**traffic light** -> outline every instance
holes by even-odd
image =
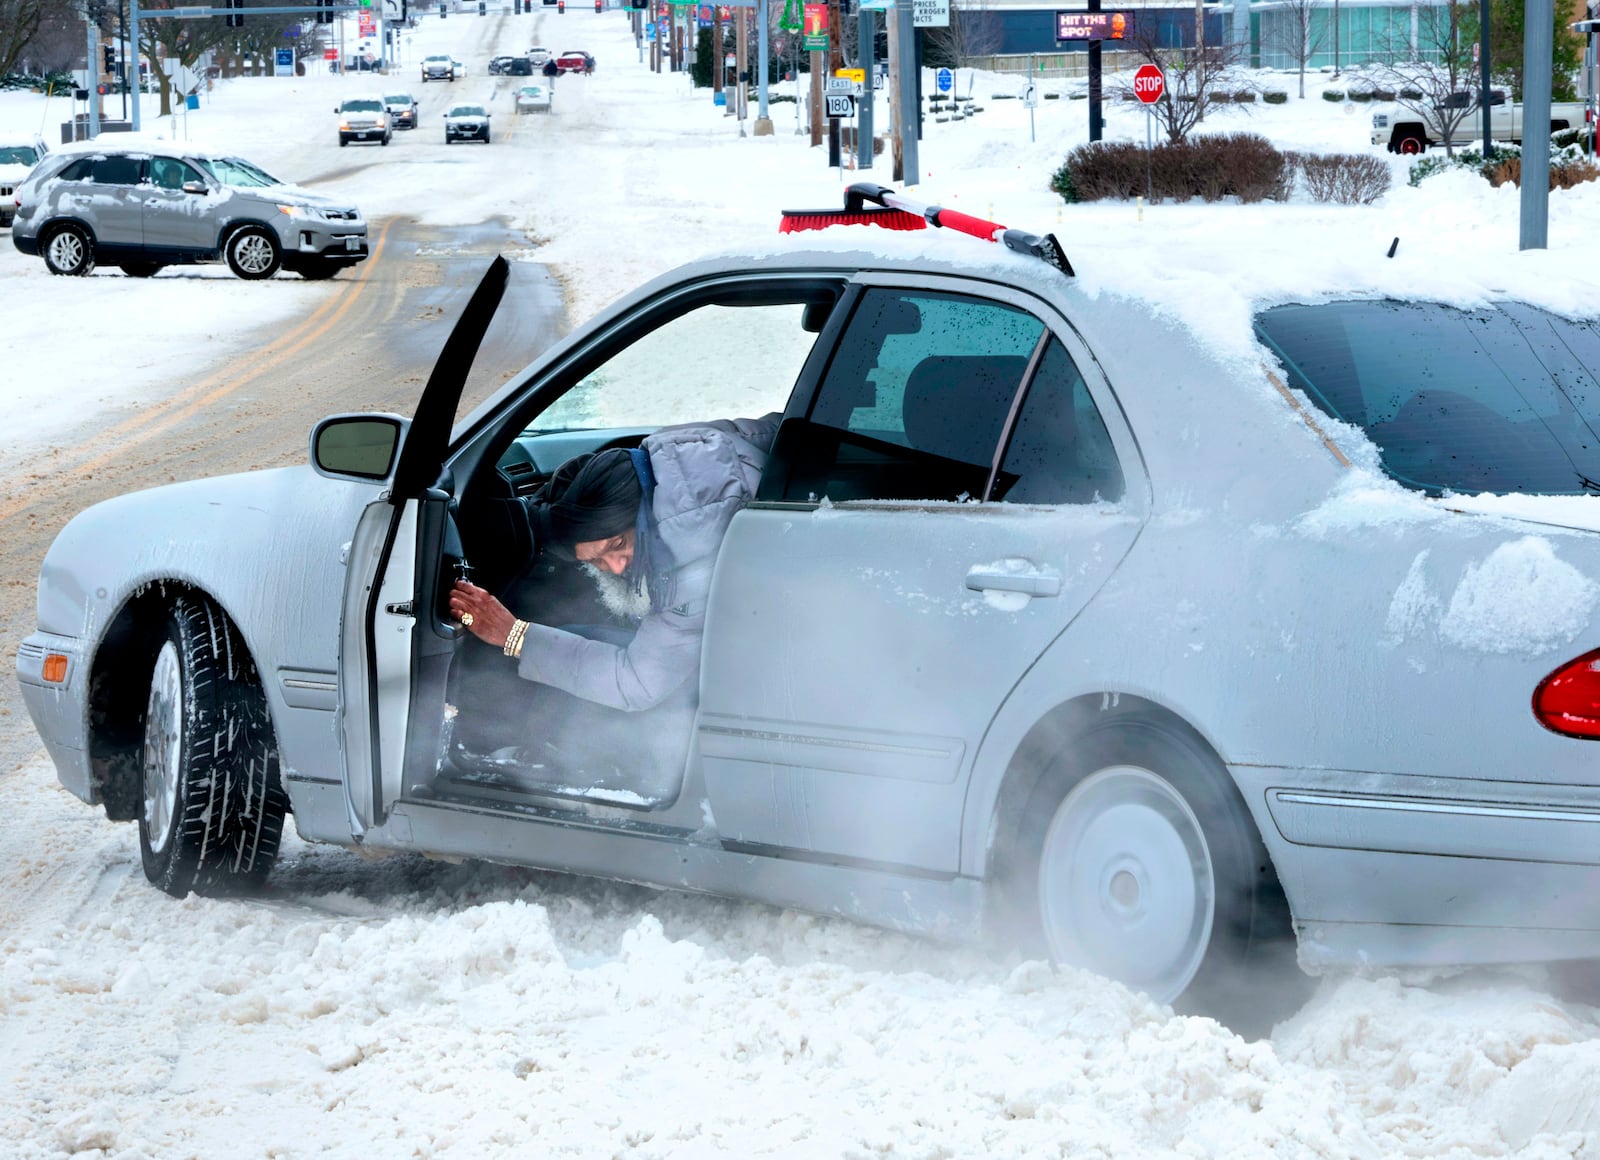
[[[317,0],[316,24],[331,24],[334,20],[334,13],[332,9],[332,0]]]
[[[102,72],[106,74],[115,74],[115,57],[116,53],[115,46],[111,44],[104,44],[102,47],[102,53],[103,65]]]
[[[227,27],[241,27],[245,24],[243,12],[244,5],[242,0],[227,0],[226,8],[230,9],[224,20]]]

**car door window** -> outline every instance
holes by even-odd
[[[142,167],[142,159],[133,157],[119,156],[96,157],[91,172],[91,181],[97,185],[114,185],[129,186],[138,184]]]
[[[1029,384],[990,499],[1019,503],[1052,504],[1120,500],[1124,491],[1123,475],[1109,433],[1082,375],[1061,342],[1052,336]]]
[[[953,294],[876,289],[866,291],[852,316],[806,420],[788,423],[778,451],[780,466],[764,481],[762,498],[798,502],[843,501],[863,499],[964,501],[983,498],[1007,417],[1045,327],[1037,317],[1006,304]]]
[[[178,159],[163,157],[154,157],[150,164],[150,175],[152,184],[160,188],[180,191],[186,182],[203,182],[203,178],[195,169]]]

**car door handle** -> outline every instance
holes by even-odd
[[[976,591],[999,591],[1021,593],[1030,596],[1055,597],[1061,594],[1061,580],[1059,576],[1035,570],[1009,571],[987,566],[969,568],[965,582],[968,589]]]

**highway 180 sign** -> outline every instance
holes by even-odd
[[[1133,88],[1135,96],[1148,106],[1157,102],[1164,96],[1165,87],[1164,76],[1160,68],[1153,64],[1147,63],[1140,66],[1134,75]]]

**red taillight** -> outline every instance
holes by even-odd
[[[1532,707],[1535,716],[1542,725],[1557,733],[1581,738],[1600,739],[1600,649],[1595,649],[1569,662],[1545,677],[1535,690]]]

